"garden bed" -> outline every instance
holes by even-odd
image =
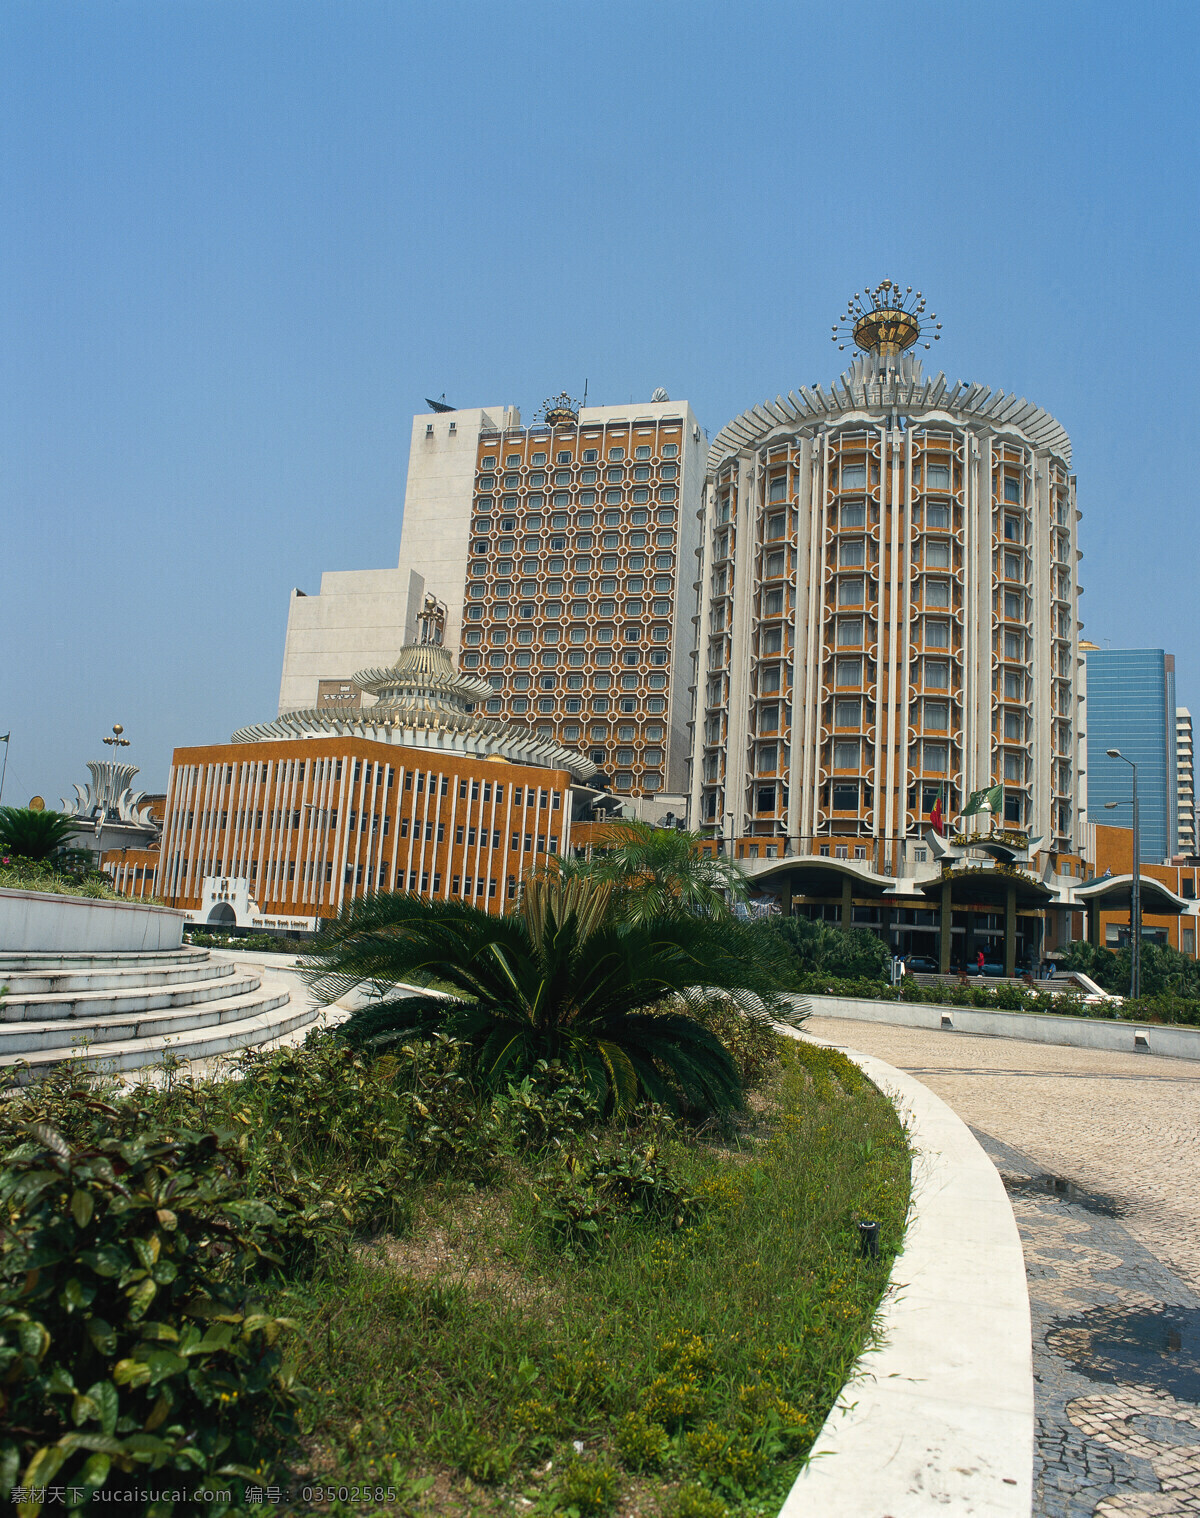
[[[271,1213],[246,1213],[238,1229],[282,1260],[285,1273],[263,1281],[254,1307],[226,1309],[234,1347],[263,1333],[283,1358],[267,1378],[222,1366],[215,1336],[208,1383],[228,1388],[205,1416],[214,1439],[227,1427],[226,1463],[258,1457],[257,1482],[286,1490],[301,1509],[425,1514],[672,1514],[685,1518],[776,1512],[864,1345],[902,1235],[909,1194],[909,1150],[892,1106],[842,1055],[731,1022],[722,1033],[751,1089],[746,1109],[722,1130],[697,1131],[644,1107],[624,1126],[602,1121],[580,1091],[553,1069],[490,1103],[475,1096],[451,1043],[359,1057],[325,1034],[303,1049],[246,1057],[234,1082],[166,1085],[97,1107],[49,1084],[8,1114],[9,1142],[29,1136],[20,1119],[42,1116],[84,1154],[100,1133],[169,1135],[193,1169],[196,1132],[224,1132],[222,1182],[270,1204]],[[140,1331],[131,1312],[115,1374],[132,1441],[150,1417],[169,1436],[192,1383],[173,1353],[129,1346]],[[163,1276],[152,1317],[167,1319],[170,1291],[188,1314],[183,1273]],[[75,1202],[64,1213],[81,1234],[121,1215]],[[857,1221],[881,1220],[879,1260],[859,1260]],[[183,1201],[159,1216],[164,1250],[185,1233]],[[57,1289],[48,1277],[21,1310],[56,1315]],[[153,1389],[119,1366],[155,1365]],[[97,1162],[59,1156],[65,1173]],[[46,1214],[61,1231],[65,1204]]]

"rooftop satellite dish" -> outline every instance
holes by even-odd
[[[458,409],[451,404],[446,402],[444,391],[440,400],[434,400],[428,397],[425,398],[427,404],[433,412],[438,413],[450,412]]]
[[[668,402],[670,398],[666,389],[662,387],[658,387],[653,391],[651,399],[652,403]]]

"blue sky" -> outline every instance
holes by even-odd
[[[275,711],[289,588],[317,589],[320,571],[395,563],[411,415],[443,391],[457,404],[537,404],[561,386],[615,404],[664,385],[713,431],[755,401],[839,372],[828,330],[852,292],[887,275],[925,290],[945,327],[938,358],[949,374],[1021,394],[1052,411],[1072,434],[1079,484],[1086,636],[1117,646],[1164,646],[1177,655],[1179,700],[1200,708],[1196,554],[1197,365],[1188,314],[1197,284],[1196,5],[1002,4],[485,4],[195,0],[8,0],[0,14],[0,385],[0,730],[13,729],[6,802],[67,794],[114,721],[124,722],[146,789],[165,784],[172,746],[214,741]]]

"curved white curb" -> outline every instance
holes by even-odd
[[[876,1323],[880,1346],[864,1353],[821,1430],[810,1458],[780,1511],[780,1518],[1023,1518],[1031,1514],[1034,1413],[1030,1315],[1023,1253],[1013,1213],[999,1174],[966,1126],[946,1104],[913,1077],[871,1056],[842,1049],[893,1102],[914,1149],[912,1201],[903,1252],[897,1257]]]

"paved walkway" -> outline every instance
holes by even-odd
[[[1116,1518],[1120,1515],[1200,1514],[1200,1063],[813,1017],[805,1026],[815,1036],[869,1052],[915,1075],[949,1103],[975,1132],[1006,1180],[1025,1250],[1033,1322],[1038,1431],[1034,1478],[1035,1518]]]

